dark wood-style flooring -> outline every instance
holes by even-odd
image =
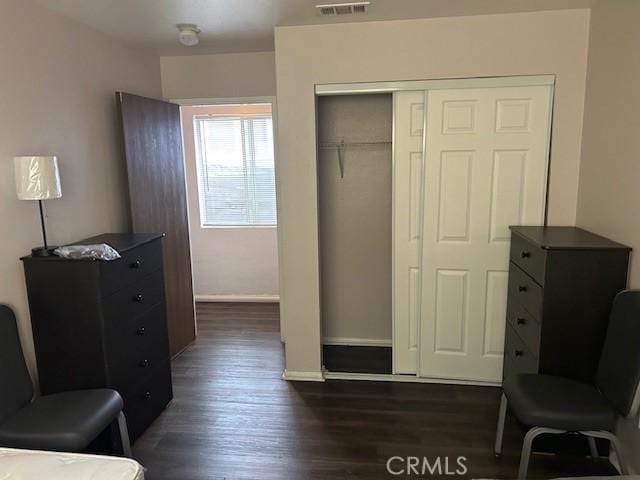
[[[389,456],[416,456],[434,461],[437,456],[466,457],[470,478],[516,478],[522,432],[511,418],[507,423],[504,454],[497,460],[492,452],[499,397],[497,388],[446,385],[351,381],[287,382],[280,379],[283,368],[283,349],[280,341],[277,304],[199,304],[197,308],[198,341],[173,361],[175,398],[167,409],[134,445],[134,455],[147,469],[146,480],[201,480],[222,479],[245,480],[340,480],[402,478],[386,474],[385,463]],[[590,459],[534,455],[529,478],[612,474],[612,468],[606,460],[593,463]]]

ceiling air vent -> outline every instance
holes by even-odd
[[[320,4],[315,7],[320,11],[321,15],[348,15],[365,13],[367,9],[370,5],[370,1],[363,1],[359,2],[340,3],[332,4]]]

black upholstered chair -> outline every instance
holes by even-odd
[[[34,398],[34,389],[28,373],[18,335],[15,315],[9,307],[0,304],[0,446],[29,449],[73,452],[85,450],[93,440],[113,422],[117,421],[122,442],[123,453],[130,458],[131,453],[126,423],[122,410],[123,400],[117,391],[106,389],[84,390],[61,393]]]
[[[504,380],[495,445],[496,456],[501,453],[504,424],[508,405],[520,423],[531,427],[525,435],[522,451],[518,479],[526,479],[532,444],[537,435],[572,433],[583,435],[588,439],[592,458],[598,458],[595,437],[609,440],[616,451],[623,475],[626,473],[625,463],[621,455],[618,439],[613,432],[618,415],[626,416],[630,414],[640,379],[640,290],[627,290],[618,294],[614,300],[607,332],[594,383],[588,384],[565,378],[538,374],[522,374]]]

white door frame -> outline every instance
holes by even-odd
[[[183,106],[199,106],[232,105],[271,104],[272,108],[273,141],[274,149],[274,160],[276,180],[276,204],[280,205],[280,200],[278,184],[278,160],[279,156],[278,143],[277,100],[277,96],[252,96],[250,97],[233,97],[211,98],[170,99],[167,101]],[[247,298],[236,297],[216,296],[215,301],[224,301],[271,302],[278,303],[280,299],[280,294],[278,296],[258,297],[245,297]],[[281,276],[282,268],[280,256],[278,256],[278,267],[279,285],[280,293],[283,284]],[[281,341],[285,343],[283,316],[280,314],[280,329]],[[276,225],[278,240],[278,244],[281,244],[281,229]],[[208,301],[204,297],[201,301]]]
[[[544,224],[547,224],[549,173],[552,121],[555,90],[555,75],[551,74],[541,75],[524,75],[442,79],[395,81],[365,82],[321,84],[315,85],[315,96],[349,95],[383,93],[391,93],[399,91],[412,91],[421,90],[425,91],[441,89],[495,88],[525,86],[537,86],[546,85],[551,86],[548,142],[546,156],[544,196]],[[345,374],[339,378],[350,379],[385,380],[415,382],[417,377],[420,383],[442,383],[443,379],[420,377],[412,375]],[[483,384],[496,385],[492,382],[468,382],[472,384]],[[325,378],[331,377],[336,379],[335,374],[325,374]],[[428,106],[425,97],[425,117]],[[426,150],[423,145],[423,155],[426,155]],[[451,383],[462,383],[452,379]],[[423,136],[426,138],[426,127]],[[393,323],[395,315],[391,315]],[[392,270],[395,271],[395,261]],[[322,352],[322,339],[320,348]],[[392,331],[396,330],[394,325]]]
[[[458,88],[491,88],[525,86],[555,85],[555,75],[525,75],[523,76],[507,76],[464,78],[457,78],[426,80],[394,81],[354,83],[320,84],[315,87],[316,96],[384,93],[390,93],[395,91],[449,89]]]

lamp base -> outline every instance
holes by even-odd
[[[53,251],[57,248],[59,247],[55,246],[49,246],[47,247],[40,247],[32,248],[31,253],[33,257],[45,257],[54,256]]]

